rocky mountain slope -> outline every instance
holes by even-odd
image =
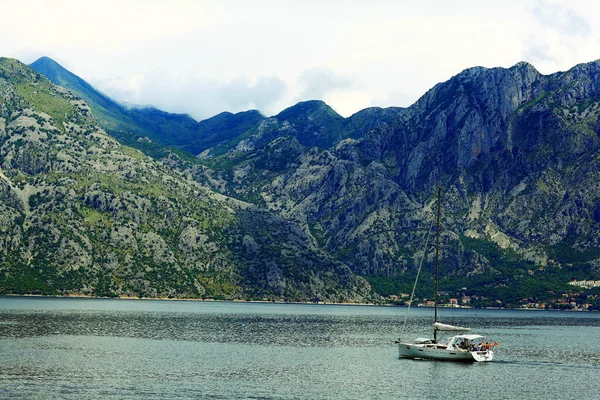
[[[362,137],[365,133],[383,123],[392,121],[402,109],[394,107],[384,109],[376,107],[362,110],[347,118],[342,117],[323,101],[317,100],[301,102],[284,110],[275,116],[264,119],[241,135],[234,136],[229,140],[212,146],[206,149],[201,156],[205,158],[220,155],[226,152],[235,151],[247,152],[263,147],[275,139],[286,136],[293,137],[302,145],[306,147],[317,147],[323,149],[327,149],[345,139]],[[221,131],[221,135],[227,133]]]
[[[244,202],[220,195],[199,184],[186,175],[148,157],[139,151],[123,145],[105,133],[93,115],[93,110],[81,99],[65,89],[54,85],[34,70],[15,60],[2,58],[0,64],[0,233],[0,290],[5,293],[71,293],[105,295],[236,298],[341,301],[364,301],[369,294],[369,284],[353,275],[347,266],[333,260],[312,243],[311,238],[295,225]]]
[[[566,72],[545,76],[526,63],[520,63],[511,68],[471,68],[434,87],[409,108],[397,110],[395,118],[384,122],[355,139],[342,140],[327,149],[303,146],[294,136],[279,137],[261,148],[238,148],[214,161],[210,181],[224,193],[255,202],[304,227],[319,245],[339,260],[346,262],[357,274],[400,276],[415,269],[420,246],[430,225],[433,196],[438,185],[444,188],[444,228],[442,256],[450,276],[486,277],[482,284],[511,285],[517,278],[549,265],[567,265],[571,277],[597,277],[600,265],[600,188],[599,184],[600,138],[600,61],[577,66]]]
[[[404,290],[409,284],[422,253],[423,242],[431,225],[435,187],[443,187],[443,211],[442,260],[448,287],[467,288],[467,292],[519,298],[533,292],[527,288],[536,286],[538,294],[551,293],[572,278],[589,279],[600,277],[600,193],[598,168],[600,160],[600,61],[578,65],[568,71],[544,76],[525,62],[509,68],[470,68],[431,89],[409,108],[366,109],[344,119],[322,101],[302,102],[268,119],[257,113],[221,114],[201,123],[205,128],[177,143],[200,152],[199,159],[191,163],[171,154],[165,162],[218,192],[255,205],[300,228],[315,246],[380,287],[382,280],[399,283],[394,290]],[[430,268],[434,253],[427,251],[425,278]]]

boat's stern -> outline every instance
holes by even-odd
[[[487,362],[492,361],[494,356],[494,352],[491,350],[487,350],[489,351],[474,351],[470,352],[473,358],[476,362]]]

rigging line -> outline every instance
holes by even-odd
[[[418,281],[419,276],[421,271],[423,262],[426,255],[426,251],[428,242],[434,223],[433,219],[427,234],[426,239],[423,249],[423,255],[420,262],[415,281],[410,298],[406,312],[403,326],[400,333],[403,334],[406,327],[408,317],[410,309],[414,296],[415,291]]]

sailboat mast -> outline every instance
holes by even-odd
[[[437,198],[438,196],[437,209],[436,236],[436,243],[435,266],[435,283],[434,304],[435,310],[434,315],[435,323],[439,322],[438,321],[438,305],[439,283],[439,256],[440,234],[440,226],[441,204],[441,187],[438,187],[438,191]],[[434,343],[437,343],[437,331],[434,327]]]

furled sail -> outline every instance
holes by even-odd
[[[438,331],[452,331],[467,332],[471,331],[471,328],[460,327],[446,324],[438,323],[440,322],[435,322],[433,325],[434,329]]]

